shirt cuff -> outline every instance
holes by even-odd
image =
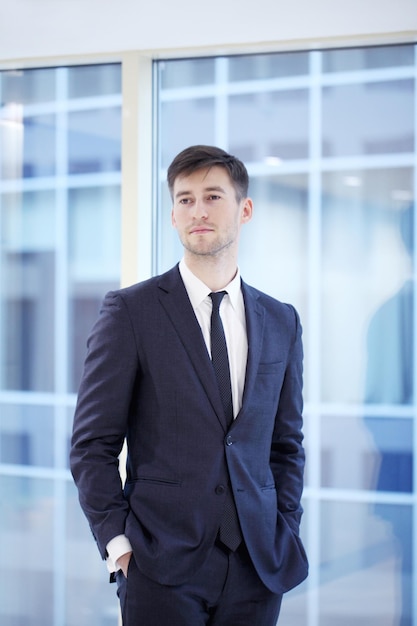
[[[127,553],[132,551],[132,547],[130,542],[128,538],[124,535],[118,535],[109,542],[106,547],[108,555],[106,560],[107,568],[110,573],[115,572],[120,568],[117,563],[118,558]]]

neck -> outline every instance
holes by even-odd
[[[198,278],[212,291],[219,291],[228,285],[233,279],[237,272],[237,259],[219,260],[221,259],[203,255],[202,256],[190,255],[185,250],[184,259],[187,266],[193,273]]]

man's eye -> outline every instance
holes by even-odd
[[[184,205],[189,203],[190,201],[190,199],[188,198],[181,198],[183,199],[179,200],[179,203]]]
[[[220,199],[220,196],[218,195],[210,195],[209,198],[211,200],[215,200]]]

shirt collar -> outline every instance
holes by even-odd
[[[194,309],[198,308],[202,302],[206,299],[211,292],[207,285],[194,275],[186,264],[184,259],[181,259],[179,266],[179,270],[192,305]],[[232,306],[236,309],[238,305],[238,300],[240,295],[241,285],[241,280],[239,268],[238,268],[235,276],[232,280],[223,290],[228,293]]]

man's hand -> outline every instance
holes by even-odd
[[[124,554],[120,557],[117,560],[117,564],[120,568],[122,571],[125,577],[127,578],[128,567],[129,565],[130,559],[132,555],[132,554],[131,550],[130,552]]]

